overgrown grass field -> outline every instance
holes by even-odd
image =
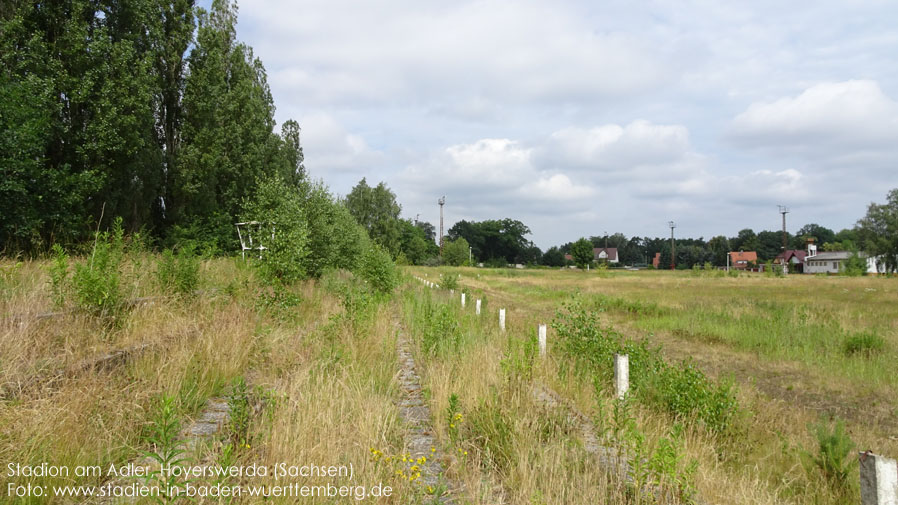
[[[584,357],[609,356],[613,350],[631,351],[631,382],[643,381],[636,408],[646,440],[662,440],[675,423],[685,423],[684,461],[693,459],[698,465],[692,478],[699,496],[714,503],[856,503],[858,478],[855,453],[846,448],[898,455],[898,381],[893,364],[898,362],[898,285],[894,278],[844,278],[793,275],[787,277],[742,274],[736,277],[717,272],[444,269],[441,273],[458,278],[459,289],[468,289],[470,299],[484,297],[490,301],[489,318],[495,318],[496,307],[507,307],[511,331],[521,338],[535,338],[537,323],[555,323],[549,331],[549,358],[537,368],[538,375],[601,419],[614,418],[609,398],[611,384],[610,357],[600,364],[583,365]],[[722,429],[709,429],[709,422],[694,422],[709,410],[719,409],[729,393],[737,405]],[[638,358],[634,365],[633,354],[658,352],[669,366],[658,370],[653,359]],[[682,400],[679,391],[707,390],[700,398]],[[415,269],[417,275],[435,277],[434,269]],[[640,359],[651,371],[640,370]],[[728,387],[726,395],[713,392]],[[593,391],[598,380],[600,395]]]
[[[120,465],[152,459],[222,467],[278,464],[353,465],[356,484],[392,486],[394,495],[377,503],[430,503],[452,489],[458,503],[491,504],[612,503],[837,504],[858,501],[856,448],[898,455],[895,419],[896,280],[888,278],[721,276],[712,272],[634,272],[407,268],[397,291],[379,289],[377,281],[330,269],[318,279],[274,284],[249,260],[199,258],[185,252],[152,253],[108,235],[90,254],[28,262],[0,261],[0,460],[28,465]],[[409,339],[436,444],[432,449],[444,469],[437,486],[419,479],[419,460],[407,458],[409,433],[400,416],[398,335]],[[185,449],[182,429],[202,415],[209,401],[227,402],[231,413],[221,432]],[[6,497],[6,483],[104,485],[108,477],[38,477],[10,479],[3,475],[4,500],[17,503],[72,503],[66,498]],[[631,394],[619,401],[611,391],[613,354],[630,355]],[[630,463],[629,480],[615,474],[595,454],[597,444]],[[271,484],[270,477],[225,477],[225,485]],[[547,356],[538,354],[537,324],[549,324]],[[255,503],[258,498],[197,498],[196,503]],[[321,503],[319,498],[274,497],[272,503]],[[348,483],[343,479],[299,478],[297,484]],[[392,285],[385,263],[372,261],[371,269]],[[499,330],[497,309],[507,309],[507,329]],[[424,277],[443,286],[430,290],[412,276]],[[538,392],[551,389],[558,395],[554,405]],[[181,503],[164,496],[137,503]],[[90,364],[99,356],[119,356],[101,365]],[[582,418],[595,438],[584,438]]]

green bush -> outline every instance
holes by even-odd
[[[862,276],[866,274],[867,268],[867,264],[865,259],[861,257],[857,251],[853,251],[849,257],[841,266],[841,273],[848,276]]]
[[[453,290],[458,289],[458,281],[459,277],[458,274],[452,273],[447,273],[442,275],[440,284],[442,288],[449,289]]]
[[[361,277],[366,280],[373,290],[382,293],[390,293],[395,289],[399,282],[399,278],[397,268],[390,256],[388,252],[376,244],[372,243],[363,253],[361,266],[359,272]]]
[[[880,353],[885,349],[885,340],[880,335],[870,332],[866,332],[850,335],[843,340],[843,352],[849,356],[860,355],[868,358]]]
[[[113,317],[121,310],[124,304],[124,299],[120,287],[120,270],[123,257],[123,233],[121,217],[114,221],[111,232],[96,233],[93,249],[86,263],[76,264],[72,279],[72,285],[76,302],[78,307],[98,317]]]
[[[262,222],[263,236],[256,239],[267,248],[262,255],[262,259],[255,262],[263,278],[270,283],[290,283],[308,276],[306,259],[309,254],[309,230],[299,190],[276,177],[258,181],[257,190],[253,198],[244,201],[244,220]]]
[[[428,299],[424,307],[423,315],[422,348],[429,355],[439,355],[457,350],[461,342],[461,330],[456,315],[449,306],[439,303],[435,303]]]
[[[732,385],[726,382],[714,383],[690,362],[685,362],[678,367],[666,365],[661,367],[651,380],[654,388],[648,391],[648,396],[653,397],[670,412],[676,415],[687,417],[693,416],[704,423],[711,431],[721,432],[727,428],[738,407]]]
[[[157,264],[157,281],[164,292],[171,292],[180,296],[193,296],[199,284],[199,262],[193,253],[192,248],[186,247],[179,249],[177,254],[169,249],[162,252]]]
[[[68,258],[66,253],[62,247],[58,244],[54,244],[52,248],[53,254],[52,262],[49,268],[50,284],[51,297],[55,306],[61,307],[65,306],[66,288],[68,280]]]
[[[649,347],[646,342],[628,339],[610,327],[603,326],[597,311],[584,307],[581,299],[575,299],[558,312],[552,325],[558,337],[558,348],[574,362],[578,373],[589,376],[593,383],[611,386],[613,376],[614,354],[625,354],[629,355],[631,391],[646,403],[659,407],[676,416],[689,420],[695,419],[711,431],[720,432],[728,429],[738,410],[734,387],[731,383],[713,381],[688,362],[675,366],[665,362],[659,349]]]
[[[802,454],[806,469],[810,472],[818,472],[825,482],[831,486],[834,491],[843,494],[850,488],[850,475],[854,462],[852,451],[855,445],[847,433],[843,422],[837,419],[831,430],[827,423],[821,421],[810,429],[817,440],[817,449],[815,453],[806,450]]]

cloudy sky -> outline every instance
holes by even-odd
[[[241,0],[238,37],[253,47],[266,66],[280,122],[294,117],[301,123],[307,170],[343,195],[360,179],[385,182],[396,192],[405,216],[439,223],[438,197],[446,195],[446,229],[459,219],[519,218],[533,230],[532,240],[542,248],[609,231],[642,236],[667,236],[669,219],[678,223],[677,236],[735,235],[741,228],[779,229],[778,203],[790,206],[789,231],[812,221],[838,230],[853,225],[871,201],[884,202],[886,192],[898,184],[898,5],[891,1],[739,2],[693,1],[563,1],[495,0],[439,2],[400,0]]]

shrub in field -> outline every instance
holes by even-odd
[[[85,263],[76,264],[72,279],[72,285],[76,302],[78,307],[96,316],[114,316],[123,306],[123,296],[120,289],[121,265],[123,257],[123,230],[121,225],[122,219],[117,217],[110,232],[97,233],[91,254]]]
[[[66,291],[66,287],[68,280],[68,258],[66,253],[62,247],[58,244],[54,244],[52,248],[53,254],[53,258],[49,269],[51,297],[55,306],[60,307],[65,306]]]
[[[533,367],[538,351],[538,340],[536,336],[531,333],[526,338],[516,338],[509,335],[505,354],[500,363],[502,369],[504,373],[509,380],[517,380],[528,382],[531,380]]]
[[[712,431],[719,432],[724,431],[729,425],[738,408],[732,385],[725,382],[713,382],[692,364],[687,362],[677,366],[662,365],[654,376],[650,378],[653,388],[646,391],[647,396],[652,397],[670,412],[680,416],[689,417],[693,416],[703,422],[706,427]]]
[[[305,259],[309,254],[309,232],[300,194],[297,188],[287,184],[279,178],[275,177],[259,181],[256,193],[253,198],[244,202],[244,220],[266,223],[263,227],[266,235],[258,240],[267,248],[261,259],[255,263],[258,267],[263,278],[270,283],[290,283],[305,277],[308,271]],[[274,236],[267,234],[270,229]]]
[[[302,298],[297,294],[291,291],[289,287],[275,282],[272,286],[265,287],[257,294],[256,301],[256,306],[260,309],[269,311],[274,316],[279,319],[286,321],[296,317],[296,310],[291,310],[302,302]]]
[[[363,255],[359,273],[375,291],[382,293],[390,293],[395,289],[399,282],[398,271],[388,252],[377,244],[371,243]]]
[[[853,251],[852,253],[842,266],[841,272],[845,275],[850,276],[862,276],[866,274],[867,266],[866,260],[860,256],[857,251]]]
[[[711,431],[722,432],[729,427],[738,409],[733,386],[729,383],[712,381],[690,363],[672,365],[664,362],[659,349],[649,347],[645,341],[632,341],[611,328],[603,326],[596,312],[584,307],[580,299],[576,299],[557,313],[552,325],[558,335],[559,349],[574,361],[579,373],[591,375],[594,383],[611,385],[613,376],[613,358],[615,354],[628,354],[630,366],[630,386],[634,393],[647,404],[659,407],[678,417],[697,420]]]
[[[299,190],[304,215],[308,224],[308,244],[309,254],[305,259],[307,275],[318,278],[329,268],[356,270],[359,266],[362,253],[367,246],[368,239],[363,227],[359,226],[346,207],[335,200],[326,187],[321,182],[302,182]]]
[[[428,354],[434,356],[457,350],[461,342],[461,330],[456,315],[449,306],[441,303],[436,303],[427,298],[423,303],[420,322],[421,326],[422,348]]]
[[[611,310],[625,312],[636,315],[651,315],[655,316],[664,314],[666,309],[653,302],[645,302],[637,300],[632,300],[600,294],[596,295],[597,305],[601,311],[607,311]]]
[[[844,339],[842,348],[844,353],[849,356],[860,355],[868,358],[880,353],[885,349],[885,340],[880,335],[870,332],[864,332],[851,335]]]
[[[180,425],[174,396],[164,395],[158,399],[149,428],[149,433],[146,440],[153,449],[144,455],[157,463],[159,468],[148,473],[145,478],[147,486],[158,487],[160,494],[153,497],[155,503],[172,503],[179,500],[174,489],[184,485],[183,477],[176,474],[163,472],[161,468],[185,465],[189,463],[179,438]]]
[[[251,408],[248,387],[243,377],[239,377],[232,382],[231,390],[228,396],[229,416],[228,428],[231,439],[238,449],[250,449],[249,432],[251,416]]]
[[[170,292],[182,296],[188,296],[193,295],[199,284],[199,262],[190,247],[180,248],[176,254],[171,249],[163,251],[158,261],[156,270],[157,281],[164,292]]]
[[[440,283],[442,288],[454,290],[458,288],[458,275],[454,273],[447,273],[442,275],[441,281]]]
[[[844,422],[837,420],[831,428],[823,421],[810,428],[817,441],[816,452],[804,451],[802,455],[807,470],[818,473],[837,493],[843,494],[850,489],[850,475],[854,462],[852,451],[855,445],[845,430]]]

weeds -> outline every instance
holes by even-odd
[[[159,468],[155,469],[147,474],[146,482],[149,487],[157,487],[160,495],[152,497],[156,503],[172,503],[178,500],[178,488],[188,482],[181,477],[171,472],[166,469],[187,463],[185,453],[178,440],[178,435],[180,428],[174,396],[164,395],[158,399],[150,427],[150,433],[147,440],[153,449],[144,454],[158,464]]]
[[[854,461],[851,450],[856,446],[845,430],[844,422],[838,419],[830,430],[829,424],[822,421],[810,428],[817,441],[817,449],[815,454],[805,450],[802,454],[805,465],[809,472],[816,473],[838,494],[843,494],[850,489],[850,481],[849,476],[852,470]]]
[[[53,254],[53,258],[49,269],[51,298],[55,306],[59,308],[65,306],[66,290],[68,279],[68,256],[62,247],[58,244],[54,244],[52,248]]]
[[[534,362],[538,351],[538,341],[537,337],[531,334],[523,339],[518,338],[514,338],[509,334],[505,355],[503,357],[500,364],[505,375],[509,380],[514,380],[528,382],[532,379]]]
[[[448,405],[445,413],[450,441],[454,444],[459,441],[459,431],[461,426],[464,421],[464,418],[460,411],[458,397],[454,392],[448,398]]]
[[[421,323],[422,349],[429,355],[434,356],[456,351],[460,346],[462,333],[456,316],[450,307],[439,303],[435,303],[429,298],[424,302],[421,314]]]
[[[659,406],[679,418],[699,420],[709,431],[720,432],[727,430],[738,409],[733,385],[726,382],[714,383],[689,362],[676,366],[664,362],[659,348],[651,348],[643,341],[630,341],[612,329],[603,326],[595,313],[586,309],[578,298],[558,312],[552,325],[560,341],[560,349],[574,360],[581,374],[593,375],[593,383],[610,384],[613,376],[613,354],[628,354],[631,367],[631,387],[647,405]]]
[[[452,273],[447,273],[442,275],[441,282],[441,287],[448,290],[453,290],[458,289],[458,281],[459,277],[458,274]]]
[[[192,248],[180,248],[176,254],[171,250],[165,250],[158,261],[156,270],[158,283],[164,292],[171,292],[182,297],[192,296],[199,285],[199,262],[193,252]]]
[[[87,264],[76,264],[72,280],[72,284],[78,307],[97,317],[115,317],[122,308],[124,300],[120,287],[120,269],[123,256],[123,231],[120,218],[115,219],[111,232],[96,233],[93,249]]]
[[[872,332],[865,332],[851,335],[846,338],[843,342],[842,349],[844,353],[849,356],[859,355],[866,358],[870,358],[884,351],[886,344],[882,336]]]
[[[228,396],[228,402],[230,417],[228,426],[231,439],[238,449],[250,449],[249,432],[250,423],[252,414],[247,384],[243,377],[238,377],[232,384],[231,391]]]
[[[275,283],[268,288],[264,288],[258,293],[256,305],[258,309],[271,311],[278,318],[284,320],[289,320],[292,314],[292,309],[302,303],[302,297],[295,293],[280,283]]]

